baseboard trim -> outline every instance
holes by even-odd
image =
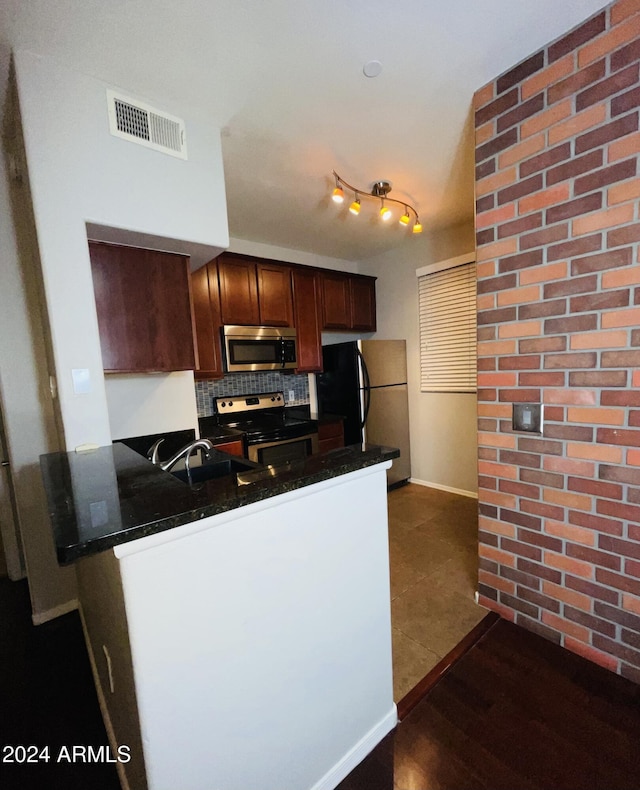
[[[349,750],[339,762],[334,765],[310,790],[333,790],[375,747],[388,733],[396,727],[399,720],[395,703],[392,708],[385,717],[372,728],[353,748]]]
[[[427,487],[432,488],[463,496],[470,498],[477,499],[479,494],[476,492],[470,491],[432,482],[425,481],[415,478],[410,478],[408,482]]]
[[[79,604],[77,599],[75,599],[43,612],[32,613],[32,623],[35,625],[40,625],[51,620],[64,615],[79,608]]]
[[[398,702],[398,716],[401,722],[433,688],[448,671],[487,634],[501,618],[496,612],[490,612],[424,677],[424,678]]]

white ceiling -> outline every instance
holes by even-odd
[[[392,196],[415,204],[426,232],[469,219],[473,212],[473,136],[470,111],[473,91],[603,7],[603,0],[321,0],[46,0],[4,0],[0,5],[0,44],[54,56],[152,103],[160,96],[160,109],[171,112],[170,100],[206,108],[222,135],[231,236],[344,259],[362,260],[413,240],[394,222],[384,226],[373,216],[374,201],[365,201],[358,219],[328,200],[334,168],[351,184],[365,187],[382,178],[393,182]],[[363,74],[363,65],[374,58],[382,62],[382,73],[372,80]]]

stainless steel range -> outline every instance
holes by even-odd
[[[219,425],[224,425],[243,431],[245,435],[249,460],[265,465],[275,465],[305,457],[318,451],[318,438],[316,421],[287,417],[283,392],[268,392],[270,393],[214,398],[214,407]]]

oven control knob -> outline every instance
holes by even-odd
[[[276,400],[277,399],[273,396],[272,395],[271,400],[272,402]]]
[[[277,396],[277,401],[280,401],[281,400],[281,396]]]
[[[229,407],[233,406],[233,402],[231,401],[229,401],[228,405]]]
[[[225,408],[226,406],[226,402],[222,402],[221,405],[222,408]]]

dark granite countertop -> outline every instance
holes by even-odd
[[[398,449],[369,445],[354,445],[278,467],[266,469],[259,467],[236,476],[231,474],[190,486],[155,465],[120,442],[88,452],[51,453],[40,457],[40,461],[58,560],[62,565],[123,543],[240,507],[398,457]],[[211,462],[238,460],[224,453],[213,451]]]

